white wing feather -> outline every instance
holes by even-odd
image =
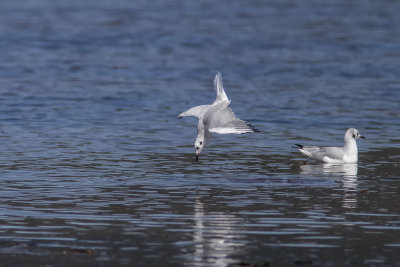
[[[235,115],[231,109],[227,106],[230,104],[230,100],[224,100],[215,105],[211,106],[204,115],[203,120],[205,127],[209,132],[217,133],[222,134],[240,134],[253,132],[258,131],[252,125],[246,122],[235,117]]]
[[[218,71],[215,76],[214,81],[214,88],[217,94],[216,101],[215,99],[214,104],[219,103],[217,102],[228,100],[228,98],[223,88],[222,76],[220,72]]]
[[[196,119],[201,119],[209,108],[212,106],[210,105],[201,105],[192,108],[188,110],[187,110],[179,115],[178,118],[180,118],[188,116],[192,116],[198,118]]]

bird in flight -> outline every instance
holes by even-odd
[[[189,116],[197,117],[198,121],[197,129],[198,131],[194,147],[195,145],[196,162],[198,161],[199,155],[206,144],[208,143],[211,133],[226,134],[241,134],[255,132],[260,132],[253,125],[245,121],[238,119],[230,108],[228,107],[231,101],[228,98],[223,88],[222,77],[221,73],[217,72],[214,79],[214,85],[217,95],[216,100],[210,105],[202,105],[194,107],[180,114],[178,118]]]

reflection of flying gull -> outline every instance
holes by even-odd
[[[246,122],[235,117],[235,115],[232,110],[228,107],[231,101],[228,99],[223,87],[221,72],[218,71],[214,79],[214,87],[217,93],[217,97],[213,104],[209,105],[202,105],[194,107],[180,114],[177,118],[181,118],[187,116],[195,116],[198,120],[198,134],[195,143],[196,161],[198,161],[198,156],[209,139],[211,133],[228,134],[241,134],[259,131],[254,126]]]
[[[304,146],[299,144],[295,144],[301,152],[311,158],[323,161],[329,163],[353,163],[357,162],[358,158],[358,152],[356,140],[360,138],[366,138],[360,135],[357,129],[349,128],[346,132],[344,138],[344,147],[326,147],[308,146]]]

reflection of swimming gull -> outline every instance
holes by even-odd
[[[337,174],[343,177],[344,178],[357,178],[358,166],[356,163],[342,164],[324,163],[322,164],[310,164],[302,165],[300,166],[302,175],[303,174],[315,174],[319,176],[322,172],[325,174]]]
[[[351,128],[346,131],[344,138],[344,147],[325,147],[309,146],[305,146],[297,144],[299,151],[311,158],[323,161],[329,163],[353,163],[357,162],[358,158],[358,152],[356,140],[360,138],[366,138],[359,134],[358,129]]]
[[[356,163],[351,164],[324,164],[324,173],[331,173],[333,172],[342,174],[343,178],[343,197],[342,206],[345,208],[352,209],[356,207],[357,201],[357,193],[356,195],[357,187],[357,175],[358,167]]]
[[[341,183],[343,190],[343,197],[342,206],[345,208],[355,208],[357,203],[357,193],[356,195],[357,187],[357,177],[358,167],[356,163],[341,164],[323,163],[325,164],[309,165],[303,165],[300,167],[303,174],[309,174],[320,175],[322,171],[324,175],[338,175],[344,178]]]
[[[246,122],[235,117],[235,115],[229,107],[230,102],[223,88],[222,77],[220,72],[217,73],[214,79],[214,86],[217,93],[217,97],[213,104],[209,105],[202,105],[194,107],[180,114],[177,118],[181,118],[187,116],[195,116],[198,120],[198,132],[195,144],[196,161],[198,160],[198,156],[207,142],[211,134],[211,133],[228,134],[241,134],[259,131],[254,126]]]
[[[352,209],[356,207],[357,201],[357,193],[356,195],[357,187],[357,177],[358,167],[356,163],[350,164],[336,164],[325,163],[323,166],[323,173],[337,173],[343,175],[343,197],[342,206],[345,208]]]
[[[324,163],[323,166],[323,172],[326,173],[332,173],[343,174],[341,175],[345,178],[356,178],[358,170],[358,166],[356,163],[348,164],[338,164]]]

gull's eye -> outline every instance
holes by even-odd
[[[204,144],[202,143],[204,142],[200,141],[200,145]]]

